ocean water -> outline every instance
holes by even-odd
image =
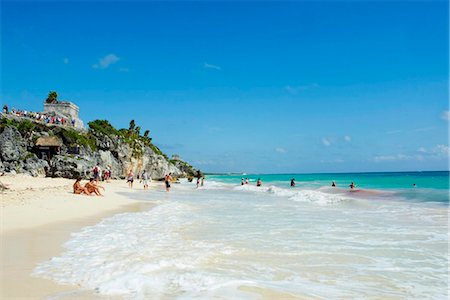
[[[330,174],[310,175],[245,175],[251,179],[250,185],[240,186],[240,176],[208,176],[204,187],[196,189],[194,184],[185,182],[174,186],[170,193],[164,193],[163,187],[138,194],[139,199],[158,204],[148,211],[118,214],[73,234],[65,246],[66,251],[59,256],[39,264],[32,274],[64,284],[74,284],[106,296],[117,296],[127,299],[382,299],[448,299],[448,216],[448,172],[430,172],[426,173]],[[349,192],[347,186],[351,180],[357,184],[357,191]],[[298,186],[290,189],[289,180],[294,176]],[[258,178],[263,179],[263,187],[256,187],[254,181]],[[330,188],[331,180],[336,180],[337,188]],[[418,188],[410,188],[415,182]]]

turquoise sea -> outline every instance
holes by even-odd
[[[184,181],[174,185],[170,193],[165,192],[162,182],[147,191],[140,189],[127,194],[130,198],[154,205],[139,212],[118,214],[73,234],[60,255],[42,263],[34,270],[33,275],[50,279],[62,284],[69,284],[93,291],[101,297],[112,297],[120,299],[423,299],[448,299],[449,283],[448,228],[449,213],[448,200],[449,172],[423,172],[415,173],[294,174],[272,175],[263,174],[207,176],[204,186],[196,188],[195,184]],[[250,184],[240,186],[241,177],[250,178]],[[350,192],[348,186],[352,180],[358,187]],[[256,187],[255,181],[262,178],[263,187]],[[293,177],[298,185],[293,189],[289,185]],[[331,180],[336,180],[337,187],[331,188]]]
[[[245,174],[223,175],[212,175],[208,176],[209,179],[232,184],[239,184],[242,178],[248,178],[251,184],[255,184],[258,178],[262,180],[264,185],[273,185],[279,187],[290,187],[290,180],[295,178],[296,188],[300,189],[304,188],[315,189],[331,186],[332,181],[335,181],[337,187],[340,188],[348,189],[351,182],[355,183],[357,189],[366,190],[371,190],[390,191],[395,192],[396,196],[406,199],[421,201],[431,201],[449,203],[449,171],[429,171],[427,172],[382,172],[360,173],[339,173],[295,174]],[[414,189],[413,184],[416,185]]]

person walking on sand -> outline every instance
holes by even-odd
[[[142,179],[143,184],[144,188],[144,190],[147,190],[148,188],[148,181],[149,177],[147,172],[148,171],[144,170],[141,177]]]
[[[295,187],[295,180],[296,179],[292,178],[290,184],[291,187]]]
[[[133,174],[132,170],[130,170],[127,176],[127,182],[130,188],[134,187],[133,186],[134,176],[134,172]]]
[[[100,181],[99,180],[100,174],[100,168],[98,164],[93,168],[93,177],[96,182]]]
[[[169,174],[165,176],[165,181],[166,191],[169,192],[171,187],[170,182],[172,180],[171,173],[169,173]]]

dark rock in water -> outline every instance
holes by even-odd
[[[19,132],[16,128],[11,126],[12,127],[6,127],[0,135],[0,157],[2,161],[10,162],[15,161],[24,160],[27,151],[26,143]]]

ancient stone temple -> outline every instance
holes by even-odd
[[[69,121],[75,128],[83,129],[84,127],[83,121],[78,117],[79,107],[72,103],[67,101],[59,101],[52,103],[44,102],[44,114],[53,114],[59,117],[63,117]]]

